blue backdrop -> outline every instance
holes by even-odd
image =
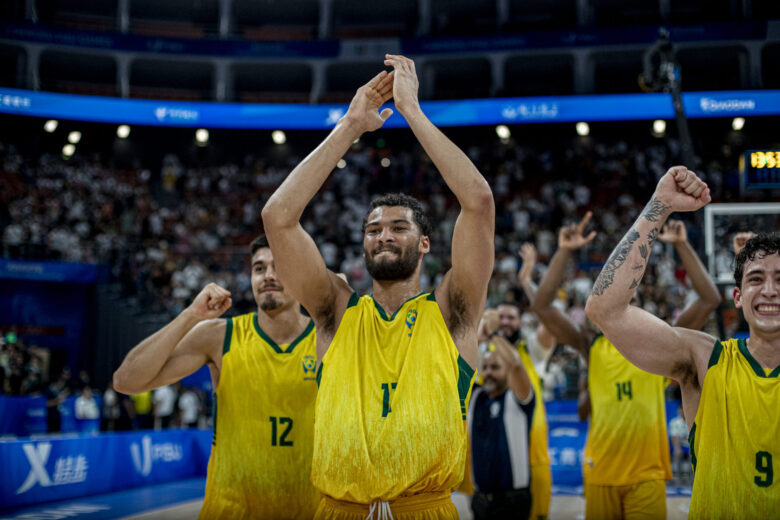
[[[160,432],[122,433],[70,438],[50,438],[39,440],[0,441],[0,458],[3,462],[3,470],[0,474],[0,508],[11,507],[65,499],[205,475],[210,451],[211,430],[168,430]]]
[[[0,113],[71,120],[141,125],[219,128],[290,129],[331,129],[346,112],[347,104],[330,105],[194,102],[162,101],[75,95],[0,88]],[[611,121],[673,119],[674,115],[671,95],[652,93],[550,97],[506,98],[421,102],[422,108],[436,126],[458,126],[589,121]],[[693,118],[780,115],[780,90],[689,92],[682,95],[687,117]],[[384,128],[407,128],[406,120],[396,112],[385,123]]]

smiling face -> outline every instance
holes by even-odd
[[[504,391],[507,387],[507,370],[501,358],[494,350],[486,354],[483,360],[482,370],[483,380],[483,386],[485,390],[489,395],[493,396]]]
[[[734,289],[734,299],[736,307],[742,309],[745,319],[751,327],[751,335],[755,332],[772,335],[780,335],[780,253],[763,255],[759,252],[754,259],[745,262],[741,286]]]
[[[257,250],[252,257],[251,280],[254,297],[258,307],[265,312],[273,311],[287,307],[294,301],[290,295],[286,293],[276,274],[273,257],[270,248],[264,247]]]
[[[402,280],[410,278],[418,269],[423,255],[429,251],[429,240],[427,236],[422,236],[413,219],[413,211],[409,208],[402,206],[380,206],[371,211],[366,221],[364,237],[364,255],[367,269],[372,277],[376,280]]]
[[[522,324],[520,309],[514,305],[501,304],[497,307],[499,319],[499,329],[504,337],[514,342]]]

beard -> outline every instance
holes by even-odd
[[[412,276],[416,270],[418,265],[418,258],[416,254],[419,243],[419,239],[416,243],[411,245],[404,250],[399,247],[392,245],[381,246],[381,250],[389,250],[399,255],[399,258],[395,260],[384,259],[374,260],[374,256],[379,253],[380,247],[376,248],[371,256],[364,248],[364,257],[367,270],[374,280],[383,281],[403,280]]]
[[[485,378],[483,382],[483,388],[488,394],[492,393],[496,391],[498,387],[498,383],[495,379],[491,378]]]
[[[264,294],[260,294],[261,301],[259,302],[259,306],[261,310],[266,312],[275,310],[281,307],[283,303],[282,298],[280,294],[272,293],[266,293]],[[281,292],[281,287],[278,287]]]

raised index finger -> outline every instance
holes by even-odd
[[[581,235],[590,220],[592,216],[592,212],[588,211],[584,217],[577,226],[577,230]]]

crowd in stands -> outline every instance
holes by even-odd
[[[45,259],[108,264],[126,296],[135,296],[146,310],[171,316],[181,311],[207,282],[213,281],[232,291],[235,314],[253,310],[247,245],[261,230],[260,210],[267,198],[308,150],[291,151],[285,161],[273,163],[252,155],[216,166],[192,165],[171,153],[161,163],[120,170],[111,166],[109,158],[92,155],[66,159],[58,155],[22,156],[13,145],[0,145],[0,230],[3,257]],[[650,141],[640,146],[618,139],[610,143],[583,138],[539,149],[509,140],[489,140],[463,147],[491,184],[496,201],[496,262],[488,296],[489,305],[515,300],[524,305],[522,291],[517,287],[518,251],[524,242],[534,242],[541,262],[536,274],[537,281],[555,248],[558,228],[593,210],[592,228],[599,232],[590,246],[578,252],[559,299],[575,320],[585,320],[584,304],[596,275],[615,244],[641,211],[641,207],[668,166],[679,162],[679,145],[672,139]],[[424,200],[434,227],[431,253],[425,257],[422,273],[423,290],[434,288],[449,265],[449,242],[459,206],[420,147],[396,147],[357,141],[304,214],[303,226],[316,240],[329,268],[346,274],[352,286],[361,293],[370,290],[370,278],[363,265],[361,223],[370,199],[377,193],[402,190]],[[678,269],[673,250],[659,243],[639,293],[641,306],[665,319],[683,309],[687,292],[684,272]],[[1,359],[4,393],[34,393],[46,385],[37,357],[24,347],[6,342]],[[737,183],[735,154],[725,146],[699,161],[698,170],[711,188],[714,201],[730,199]],[[553,358],[559,397],[576,395],[575,358],[563,350]],[[700,230],[689,225],[689,240],[697,247],[703,243]],[[727,264],[733,257],[725,249],[719,253]]]

